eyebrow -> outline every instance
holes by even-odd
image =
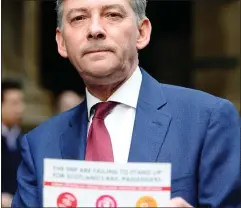
[[[112,9],[116,9],[120,10],[123,14],[126,14],[127,13],[124,7],[124,6],[117,4],[114,4],[110,5],[102,6],[101,10],[104,11]],[[70,9],[67,14],[67,19],[70,19],[71,14],[75,12],[82,12],[87,13],[88,11],[88,9],[86,8],[72,8],[74,9]]]
[[[70,19],[72,13],[77,12],[82,12],[87,13],[88,10],[85,8],[72,8],[74,9],[70,9],[67,14],[67,19]]]
[[[123,6],[119,4],[113,4],[111,5],[107,5],[102,7],[102,9],[103,11],[113,9],[117,9],[121,11],[122,13],[126,14],[126,10],[125,10],[124,6]]]

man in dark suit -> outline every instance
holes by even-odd
[[[11,201],[11,196],[15,193],[17,186],[17,178],[16,180],[17,173],[17,169],[21,161],[20,147],[19,143],[20,135],[20,131],[21,131],[19,126],[21,122],[22,117],[24,108],[23,94],[21,84],[15,81],[11,80],[5,80],[2,82],[1,89],[2,95],[1,100],[2,108],[1,106],[2,114],[2,119],[1,138],[2,144],[1,148],[2,154],[2,185],[1,183],[2,196],[3,206],[7,206],[7,201]]]
[[[23,162],[18,171],[18,188],[13,201],[13,207],[37,207],[42,206],[43,172],[43,158],[51,158],[117,162],[115,163],[136,162],[170,162],[172,166],[172,184],[170,207],[181,207],[202,206],[215,207],[234,207],[239,205],[240,177],[240,159],[239,155],[240,147],[239,117],[235,108],[229,101],[198,91],[159,83],[138,66],[138,50],[142,49],[149,43],[151,32],[151,23],[145,15],[146,0],[57,0],[58,18],[58,27],[56,31],[56,38],[59,52],[62,57],[68,57],[83,79],[86,86],[86,99],[82,104],[47,121],[23,137],[22,148]]]

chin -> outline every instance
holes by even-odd
[[[108,76],[112,74],[116,71],[117,67],[113,65],[111,65],[107,62],[101,62],[103,63],[97,62],[96,63],[87,65],[88,66],[88,70],[87,68],[86,71],[87,73],[92,75],[93,76],[100,77],[104,77]]]
[[[117,73],[116,68],[105,65],[100,65],[98,66],[93,66],[90,68],[85,70],[85,73],[81,73],[83,74],[81,76],[84,81],[85,82],[92,85],[108,85],[116,82],[116,74],[118,74],[118,71]]]

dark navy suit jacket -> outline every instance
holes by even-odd
[[[240,200],[240,137],[239,116],[234,106],[228,101],[203,92],[159,83],[143,70],[141,70],[143,77],[136,112],[136,114],[128,162],[170,162],[172,166],[172,185],[171,193],[172,197],[181,197],[194,206],[225,207],[238,207]],[[51,158],[84,160],[86,146],[87,124],[87,106],[85,100],[82,104],[45,122],[24,136],[22,143],[22,153],[23,161],[18,170],[18,187],[13,202],[12,207],[37,207],[42,206],[43,172],[43,158]]]
[[[1,191],[4,192],[12,194],[14,194],[16,190],[17,186],[17,171],[18,167],[21,162],[21,155],[20,148],[21,134],[17,139],[17,147],[15,150],[11,150],[8,148],[6,140],[7,138],[2,135],[1,137],[2,141],[1,144],[1,163],[2,161],[1,168]]]

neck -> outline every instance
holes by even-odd
[[[124,79],[123,79],[119,81],[109,85],[88,85],[87,88],[90,93],[94,96],[101,100],[101,101],[105,101],[127,80],[129,79],[134,72],[136,68],[136,67],[129,71],[128,77],[127,75]]]

